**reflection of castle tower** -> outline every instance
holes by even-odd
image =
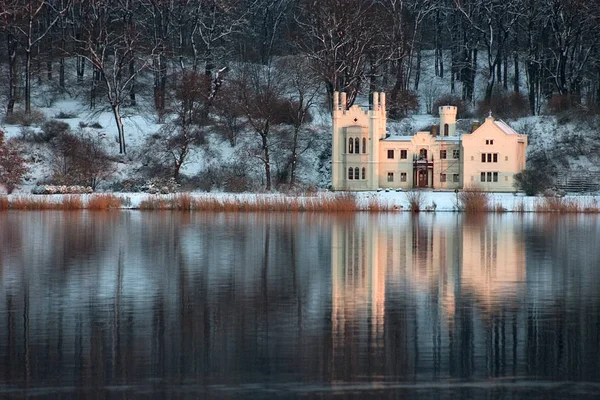
[[[461,279],[462,283],[461,287],[462,291],[472,293],[479,302],[487,308],[500,303],[504,306],[511,300],[516,300],[524,288],[521,284],[525,277],[525,256],[524,245],[513,232],[514,223],[503,223],[502,216],[492,218],[476,218],[476,216],[467,216],[463,228],[463,258]]]
[[[380,264],[379,237],[375,230],[369,226],[369,217],[357,216],[348,220],[338,221],[332,228],[332,313],[333,345],[334,357],[344,357],[362,352],[372,353],[376,349],[382,349],[383,345],[385,302],[385,271]],[[347,368],[351,363],[339,363]],[[367,344],[367,348],[359,348]]]

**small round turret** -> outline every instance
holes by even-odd
[[[456,128],[456,123],[457,107],[455,106],[445,105],[447,106],[439,106],[440,123],[439,134],[441,136],[455,136]]]

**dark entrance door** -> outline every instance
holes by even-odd
[[[427,170],[419,170],[418,173],[418,187],[423,188],[427,187],[428,185],[428,174]]]

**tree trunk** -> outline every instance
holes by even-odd
[[[265,169],[266,186],[265,191],[270,192],[271,190],[271,175],[270,156],[268,142],[268,133],[261,133],[263,153],[263,161]]]
[[[9,85],[7,107],[7,114],[11,114],[14,110],[17,83],[16,68],[16,42],[12,34],[9,31],[7,34],[7,43],[9,71]]]
[[[25,58],[26,56],[25,67],[25,112],[26,116],[31,114],[31,92],[30,88],[31,84],[31,48],[25,50]]]
[[[514,76],[513,85],[514,91],[515,93],[519,93],[520,89],[520,79],[519,60],[518,53],[516,50],[514,53]]]
[[[118,131],[119,147],[119,154],[126,154],[126,147],[124,133],[124,129],[120,113],[120,104],[116,103],[111,103],[111,106],[117,127]]]
[[[132,77],[129,91],[130,105],[132,106],[136,106],[136,94],[135,77],[133,77],[135,74],[135,62],[133,58],[132,58],[129,63],[129,71],[130,77]]]

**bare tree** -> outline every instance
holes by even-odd
[[[296,40],[300,47],[312,61],[312,66],[325,82],[328,95],[331,99],[334,91],[342,91],[347,93],[347,108],[353,104],[366,78],[366,65],[369,52],[374,50],[377,45],[375,32],[378,26],[376,19],[371,18],[372,2],[359,0],[301,0],[295,19],[300,31]]]
[[[129,2],[122,4],[123,8],[117,7],[108,0],[91,0],[86,3],[83,16],[85,20],[84,27],[84,35],[80,40],[83,51],[80,55],[89,61],[106,87],[107,99],[115,119],[118,132],[119,150],[121,154],[126,154],[126,147],[124,129],[122,121],[121,108],[128,96],[136,78],[140,73],[150,67],[157,50],[156,46],[148,48],[140,32],[133,29],[137,22],[133,20],[126,24],[122,23],[124,16],[131,12]]]
[[[257,151],[251,151],[250,155],[260,160],[264,167],[265,174],[266,190],[270,191],[272,187],[271,149],[279,144],[277,134],[281,123],[289,120],[288,108],[286,102],[282,100],[283,88],[281,76],[275,68],[261,65],[248,65],[242,70],[240,75],[236,80],[236,85],[245,115],[257,141],[255,142]]]
[[[297,57],[289,57],[285,58],[277,64],[277,68],[283,71],[286,96],[292,123],[292,134],[289,152],[290,152],[287,170],[289,170],[289,185],[296,185],[297,174],[296,173],[299,156],[310,147],[311,142],[310,137],[303,137],[305,124],[310,121],[310,111],[316,103],[321,88],[319,76],[309,67],[307,59],[302,56]],[[301,142],[306,142],[302,147]]]
[[[48,33],[69,7],[70,2],[63,3],[59,3],[47,0],[9,0],[5,2],[3,12],[4,22],[9,30],[9,53],[12,63],[16,60],[16,50],[14,47],[17,43],[22,47],[25,57],[25,82],[24,86],[25,104],[25,114],[31,115],[31,74],[32,52],[34,48]],[[8,112],[12,112],[14,101],[14,88],[10,90]],[[15,79],[13,66],[10,71],[11,88]],[[38,20],[45,15],[47,15],[47,20],[45,24],[40,24]],[[64,6],[59,10],[58,6]]]

